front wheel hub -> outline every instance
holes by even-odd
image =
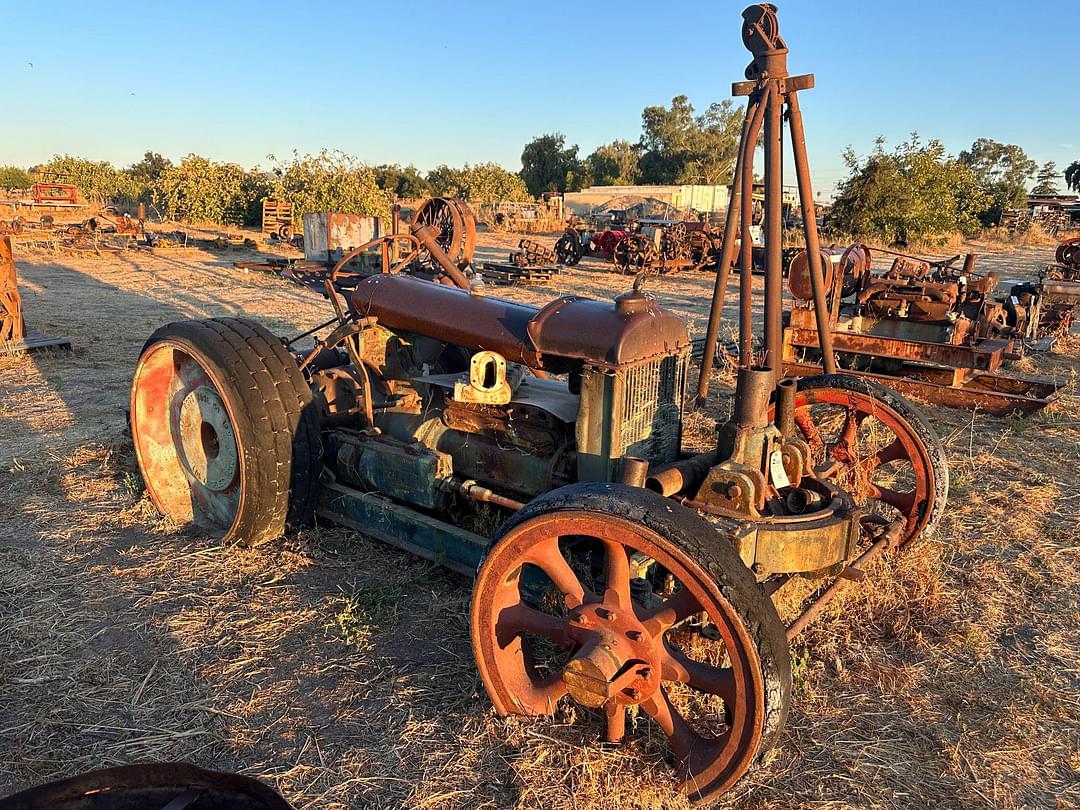
[[[652,696],[660,686],[660,662],[657,641],[638,620],[633,610],[596,603],[584,605],[570,615],[570,636],[581,646],[563,670],[562,677],[571,698],[581,705],[597,708],[611,700],[627,706],[637,704]]]

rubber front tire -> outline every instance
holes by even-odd
[[[295,361],[278,338],[258,324],[238,317],[172,322],[155,331],[144,346],[136,366],[131,395],[131,426],[137,459],[149,494],[160,511],[176,522],[227,542],[254,545],[282,535],[287,527],[307,523],[314,512],[322,464],[322,447],[318,414],[312,404],[310,390]]]

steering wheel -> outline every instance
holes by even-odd
[[[360,246],[349,251],[335,264],[329,275],[329,281],[333,284],[340,278],[359,276],[361,274],[345,269],[353,259],[377,245],[384,249],[383,254],[383,266],[382,273],[387,274],[397,274],[407,267],[418,258],[421,246],[418,239],[414,235],[404,233],[380,237],[369,241]],[[396,242],[406,242],[409,246],[404,256],[389,267],[389,248]]]

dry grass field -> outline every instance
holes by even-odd
[[[328,317],[323,299],[268,275],[235,270],[230,263],[249,254],[195,251],[169,255],[16,253],[27,320],[33,329],[72,339],[75,352],[0,359],[0,794],[92,768],[148,760],[183,760],[258,776],[278,788],[297,808],[678,808],[656,729],[642,718],[621,748],[597,746],[601,717],[565,706],[554,720],[497,719],[473,666],[468,633],[469,581],[327,524],[255,550],[227,549],[164,524],[144,495],[125,425],[129,378],[142,342],[163,321],[194,317],[244,314],[280,333],[298,332]],[[1066,389],[1055,407],[1023,421],[941,409],[928,412],[950,455],[951,504],[938,533],[904,556],[880,561],[862,586],[853,586],[793,645],[794,707],[778,748],[727,803],[744,808],[1079,807],[1080,794],[1080,339],[1073,337],[1052,354],[1031,356],[1022,370],[1057,377]],[[566,292],[609,297],[629,282],[589,260],[550,286],[505,290],[507,297],[536,302]],[[690,273],[652,281],[650,287],[700,335],[712,277]],[[1005,279],[1031,277],[1053,248],[1028,247],[981,258]],[[500,258],[517,237],[484,233],[479,259]],[[720,373],[709,414],[726,414],[731,380]],[[690,427],[709,429],[708,418],[694,414]]]

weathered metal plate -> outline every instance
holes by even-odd
[[[365,493],[335,484],[326,484],[316,513],[322,517],[425,559],[431,560],[470,578],[474,577],[489,541],[482,536],[395,503],[377,494]]]

